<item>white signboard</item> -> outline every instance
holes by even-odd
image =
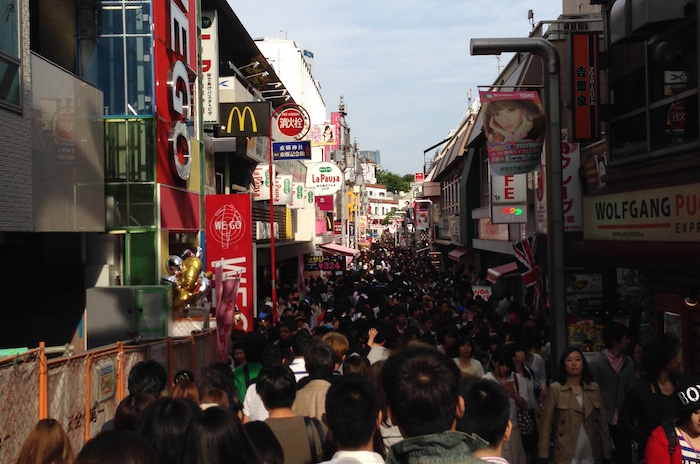
[[[256,201],[270,200],[270,183],[274,173],[270,176],[269,163],[263,163],[257,165],[253,173],[253,200]],[[274,172],[274,166],[273,167]]]
[[[273,205],[290,205],[292,202],[293,193],[292,186],[292,182],[293,176],[290,174],[286,174],[284,175],[280,175],[275,178],[275,183]]]
[[[202,86],[202,112],[204,124],[218,124],[219,112],[219,61],[218,38],[218,21],[217,14],[215,10],[202,11],[201,53],[202,61],[202,73],[203,77]]]
[[[523,203],[527,203],[527,174],[519,174],[517,175],[491,176],[491,198],[492,204],[500,204]]]
[[[344,180],[342,171],[334,162],[321,162],[314,165],[308,166],[306,181],[306,185],[314,189],[316,195],[328,195],[337,192],[341,189]]]

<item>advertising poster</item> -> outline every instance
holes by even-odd
[[[512,92],[490,91],[480,91],[483,119],[483,129],[487,139],[487,146],[491,175],[498,176],[521,174],[533,171],[539,166],[544,140],[546,124],[546,118],[537,92],[533,91]]]
[[[223,281],[231,279],[240,278],[234,301],[240,312],[240,324],[245,331],[253,330],[253,272],[251,208],[252,210],[250,195],[246,193],[225,195],[206,195],[205,209],[207,229],[206,252],[206,269],[213,271],[217,276],[221,273]],[[217,287],[221,284],[215,280],[214,286]]]

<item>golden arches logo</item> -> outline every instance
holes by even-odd
[[[238,122],[239,126],[239,131],[243,133],[246,119],[246,114],[249,114],[252,125],[252,131],[257,133],[257,122],[253,110],[249,106],[245,106],[242,111],[239,107],[235,107],[230,111],[227,123],[226,129],[227,133],[231,133],[231,126],[234,114],[237,113]]]

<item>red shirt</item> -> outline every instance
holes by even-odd
[[[665,431],[662,426],[658,426],[652,431],[645,448],[644,463],[663,464],[682,464],[681,448],[679,444],[676,445],[673,455],[669,455],[668,442]]]

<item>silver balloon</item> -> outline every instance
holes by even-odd
[[[200,277],[197,288],[193,294],[194,299],[199,300],[204,297],[210,292],[211,288],[211,280],[206,277],[202,274]]]
[[[200,259],[203,259],[204,255],[203,249],[201,247],[197,247],[196,249],[195,247],[195,256]]]
[[[166,276],[162,276],[161,279],[161,283],[164,284],[170,284],[177,285],[178,281],[175,275],[168,275]]]
[[[171,255],[168,260],[167,263],[168,274],[172,276],[179,272],[183,263],[183,259],[180,257],[175,255]]]

